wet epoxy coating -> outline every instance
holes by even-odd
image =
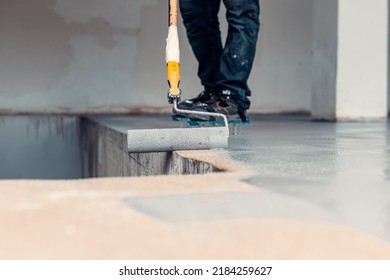
[[[263,199],[273,204],[273,212],[278,214],[282,217],[306,217],[309,213],[312,217],[320,219],[326,218],[344,224],[349,225],[390,241],[390,125],[386,123],[347,123],[311,122],[308,117],[265,117],[260,116],[252,118],[252,125],[243,127],[240,136],[230,137],[229,151],[219,151],[224,155],[247,166],[255,171],[256,175],[245,181],[267,191]]]

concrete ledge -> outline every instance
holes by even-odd
[[[117,126],[107,124],[96,118],[81,118],[81,140],[82,174],[83,178],[96,177],[139,176],[172,175],[201,174],[224,171],[224,169],[219,168],[208,162],[190,156],[195,154],[172,152],[146,153],[128,153],[127,131]]]

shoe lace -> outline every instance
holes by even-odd
[[[227,101],[230,100],[231,92],[230,90],[221,90],[223,91],[219,92],[219,98],[221,102],[220,103],[221,105],[225,107],[229,106],[229,104],[227,104]]]

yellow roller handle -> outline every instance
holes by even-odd
[[[169,97],[172,98],[177,98],[180,96],[181,90],[179,89],[180,79],[180,65],[178,62],[174,61],[169,61],[167,64],[167,76],[169,87],[170,87],[169,92]]]

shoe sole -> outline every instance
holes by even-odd
[[[191,126],[201,126],[206,124],[209,125],[223,125],[225,121],[221,120],[198,120],[190,119],[186,117],[182,117],[177,115],[172,115],[172,117],[171,117],[173,121],[186,122]],[[241,118],[237,119],[232,119],[228,120],[229,125],[230,124],[237,125],[246,125],[250,124],[250,118],[248,117],[246,121],[242,121]]]

